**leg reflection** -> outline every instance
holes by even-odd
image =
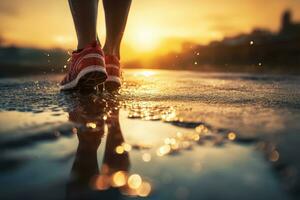
[[[82,128],[77,129],[77,135],[79,142],[73,165],[71,172],[71,176],[67,188],[66,195],[67,199],[122,199],[121,193],[119,190],[121,185],[114,185],[113,178],[113,174],[120,171],[125,174],[129,168],[129,158],[128,153],[116,154],[116,148],[124,143],[124,138],[123,138],[119,122],[119,116],[118,101],[113,99],[107,100],[93,96],[79,98],[79,105],[73,111],[69,113],[70,121],[84,125]],[[99,172],[97,157],[97,151],[104,133],[104,129],[105,123],[104,119],[106,119],[108,131],[104,155],[103,163],[100,171]],[[117,187],[110,187],[112,186],[119,186]]]
[[[129,159],[128,152],[124,151],[122,144],[124,144],[124,138],[122,134],[121,129],[119,122],[119,110],[117,109],[111,109],[108,116],[107,117],[107,124],[108,132],[105,151],[103,163],[103,166],[108,167],[109,171],[109,174],[116,173],[114,172],[121,171],[128,171],[129,167]],[[115,102],[109,102],[108,105],[109,108],[116,108]],[[120,152],[116,151],[118,147],[121,147]]]

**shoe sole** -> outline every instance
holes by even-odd
[[[78,90],[76,89],[83,90],[93,90],[95,89],[97,85],[104,83],[107,78],[107,74],[105,68],[101,66],[94,65],[85,68],[80,72],[74,80],[60,87],[61,90]]]
[[[110,92],[116,91],[120,89],[121,85],[121,81],[120,77],[114,76],[108,76],[108,77],[105,82],[104,84],[105,86],[105,90],[109,91]]]

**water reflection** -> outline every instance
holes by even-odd
[[[123,199],[124,196],[136,196],[145,197],[149,195],[151,191],[151,184],[143,179],[140,175],[129,171],[130,166],[129,153],[134,147],[125,142],[120,125],[119,116],[120,103],[117,95],[109,94],[102,94],[96,95],[94,94],[86,95],[79,94],[72,98],[77,100],[71,104],[75,107],[69,113],[69,120],[81,126],[73,129],[73,133],[76,134],[79,142],[66,191],[66,199]],[[97,152],[100,144],[106,139],[102,164],[99,169],[97,157]],[[146,161],[152,159],[146,156]]]
[[[78,104],[73,111],[69,112],[69,117],[70,121],[86,125],[75,130],[77,135],[79,142],[74,162],[72,167],[70,179],[66,191],[66,199],[122,199],[122,195],[121,191],[127,186],[127,178],[130,164],[128,151],[125,151],[120,154],[115,151],[116,148],[124,143],[124,138],[120,127],[119,118],[119,102],[116,97],[109,100],[92,95],[88,96],[80,96],[78,99]],[[104,138],[105,132],[105,127],[107,127],[107,135],[104,156],[101,168],[99,169],[97,158],[97,151]]]

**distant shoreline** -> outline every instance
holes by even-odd
[[[197,65],[197,67],[192,67],[194,66],[179,68],[181,67],[131,67],[127,66],[123,68],[126,69],[150,69],[175,70],[179,70],[196,71],[208,73],[240,73],[261,74],[269,74],[288,75],[300,75],[300,66],[297,68],[291,68],[287,67],[285,68],[281,66],[273,66],[265,65],[267,66],[261,65],[263,66],[249,65],[229,65],[225,66],[219,65]]]
[[[197,67],[186,67],[182,68],[178,67],[133,67],[125,66],[124,69],[144,69],[167,70],[172,70],[193,71],[209,73],[242,73],[257,74],[291,75],[295,75],[300,76],[300,66],[297,68],[285,68],[281,66],[263,66],[265,65],[260,66],[250,65],[252,66],[236,65],[229,65],[225,66],[217,65],[197,65]],[[49,68],[49,66],[17,65],[0,65],[1,70],[0,77],[1,78],[20,77],[34,75],[60,74],[65,74],[61,66],[57,67]]]

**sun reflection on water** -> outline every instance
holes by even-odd
[[[135,73],[134,72],[134,76],[139,77],[149,77],[153,76],[157,74],[158,73],[152,70],[141,70],[143,71],[139,71]]]

